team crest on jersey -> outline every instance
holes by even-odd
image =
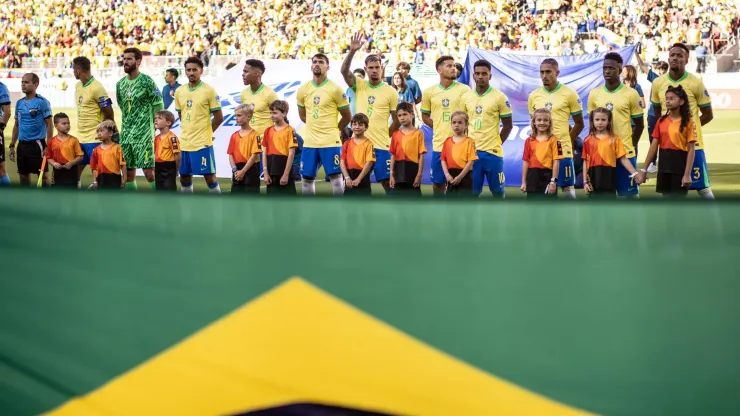
[[[612,111],[614,106],[613,103],[609,102],[608,102],[605,107],[607,110]]]
[[[443,99],[442,102],[442,106],[446,108],[449,107],[449,100],[447,99]]]
[[[131,90],[128,90],[127,93],[127,97],[130,98],[134,95],[133,94]]]
[[[313,101],[315,105],[318,105],[320,102],[320,97],[316,96],[317,97],[314,97]]]
[[[369,96],[368,99],[368,103],[370,104],[374,104],[375,100],[375,97],[373,96]]]
[[[186,104],[188,108],[192,108],[192,104],[193,104],[192,100],[188,100]]]
[[[482,106],[478,105],[479,106],[476,106],[475,110],[476,114],[482,114]]]
[[[552,111],[553,107],[553,104],[548,102],[548,103],[545,104],[545,107],[548,111]]]

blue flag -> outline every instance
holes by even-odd
[[[504,154],[504,168],[507,186],[520,186],[523,148],[526,139],[530,133],[530,118],[527,106],[529,94],[542,85],[539,75],[539,68],[542,60],[550,57],[495,52],[473,48],[469,48],[463,72],[459,81],[475,88],[472,75],[474,62],[483,59],[492,64],[491,86],[503,92],[508,98],[512,108],[514,128],[503,146]],[[576,90],[584,107],[585,127],[582,139],[588,130],[587,99],[591,90],[603,84],[602,63],[607,52],[577,56],[561,56],[553,57],[559,64],[560,74],[558,78],[560,82]],[[616,50],[627,65],[631,60],[635,51],[635,46]],[[580,151],[574,150],[574,160],[580,161]],[[581,163],[576,163],[578,172]]]

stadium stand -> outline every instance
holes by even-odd
[[[199,55],[206,60],[215,55],[234,55],[267,58],[302,59],[321,51],[337,60],[347,49],[347,40],[353,32],[364,30],[370,37],[368,52],[383,51],[391,61],[431,62],[444,53],[461,58],[468,47],[562,54],[592,53],[594,46],[585,42],[596,38],[599,27],[614,32],[619,42],[626,43],[642,40],[646,47],[647,60],[678,40],[694,46],[704,41],[712,54],[734,39],[739,23],[737,0],[648,0],[641,2],[625,0],[509,0],[496,2],[488,0],[392,0],[369,2],[358,8],[351,0],[208,0],[197,2],[178,0],[163,3],[152,0],[20,0],[0,3],[0,23],[6,30],[0,31],[0,68],[41,68],[67,66],[72,58],[79,55],[97,58],[95,64],[101,68],[117,66],[116,58],[127,45],[135,45],[151,56],[184,56]]]

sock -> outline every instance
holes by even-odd
[[[505,199],[505,193],[503,192],[499,193],[493,193],[493,198],[496,199]]]
[[[77,185],[77,189],[82,189],[82,185],[81,180],[82,179],[78,180]]]
[[[185,183],[181,183],[181,193],[193,193],[193,186],[192,182],[189,182]]]
[[[702,199],[713,200],[715,199],[714,195],[711,189],[712,188],[704,188],[706,189],[697,190],[699,195]]]
[[[337,175],[331,178],[330,177],[330,181],[332,186],[332,191],[334,196],[340,196],[344,194],[344,179],[340,176],[342,175]]]
[[[567,186],[569,187],[564,187],[562,188],[563,194],[567,199],[576,199],[576,195],[575,188],[572,186]]]
[[[126,190],[133,191],[137,191],[138,189],[136,181],[132,181],[134,182],[126,182],[125,186]]]
[[[156,182],[154,181],[150,181],[152,182],[148,182],[149,185],[152,191],[155,191],[156,189]]]
[[[214,181],[214,183],[208,185],[209,191],[209,193],[220,194],[221,194],[221,189],[218,183],[218,181]]]
[[[11,182],[8,174],[6,174],[1,177],[0,178],[0,187],[5,186],[10,186]]]
[[[303,195],[312,196],[316,194],[315,187],[315,181],[313,180],[302,179],[302,193]]]

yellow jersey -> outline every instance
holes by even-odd
[[[536,109],[546,108],[551,112],[553,133],[561,144],[562,154],[557,156],[556,159],[568,158],[572,158],[572,148],[570,134],[570,117],[582,114],[583,109],[580,98],[574,89],[565,85],[558,83],[557,87],[552,91],[547,91],[544,86],[537,89],[530,94],[528,100],[528,108],[531,116]]]
[[[470,89],[467,85],[461,84],[455,81],[448,88],[443,88],[440,84],[427,88],[422,95],[422,105],[421,112],[431,116],[433,123],[433,152],[441,152],[446,139],[454,135],[451,125],[451,116],[455,111],[464,110],[462,98]]]
[[[184,85],[176,90],[174,101],[176,110],[180,115],[181,129],[180,138],[181,150],[190,152],[199,150],[213,145],[213,132],[211,124],[211,114],[221,109],[220,99],[213,87],[201,81],[195,88],[191,89],[189,84]]]
[[[317,85],[312,81],[306,83],[299,88],[296,95],[298,107],[306,109],[306,133],[304,137],[304,146],[312,148],[342,147],[338,125],[340,111],[349,108],[349,103],[343,90],[335,83],[327,78],[321,85]]]
[[[588,100],[588,110],[589,114],[595,109],[601,107],[611,111],[613,116],[613,122],[614,134],[622,140],[628,159],[636,156],[635,150],[632,141],[632,132],[631,119],[636,118],[642,118],[644,114],[644,110],[638,92],[622,83],[613,91],[608,90],[605,85],[594,89],[589,93]]]
[[[86,144],[98,142],[96,133],[98,125],[103,121],[103,114],[102,109],[112,105],[111,100],[101,82],[92,77],[88,82],[84,84],[79,80],[75,87],[75,93],[78,119],[77,136],[80,143]]]
[[[670,74],[666,73],[653,81],[651,100],[653,104],[660,104],[662,113],[666,112],[665,94],[669,85],[674,87],[681,85],[686,92],[688,97],[691,114],[696,122],[697,138],[696,149],[704,149],[702,129],[701,126],[699,108],[711,106],[711,97],[701,78],[687,72],[685,74],[678,80],[671,79]],[[660,117],[660,113],[655,116]]]
[[[366,134],[372,143],[375,149],[390,150],[389,123],[389,119],[394,112],[398,103],[398,92],[386,83],[381,81],[381,83],[375,86],[370,85],[370,81],[356,79],[354,86],[352,87],[356,97],[356,113],[362,113],[368,116],[369,120],[369,127]]]
[[[463,95],[463,109],[467,112],[469,117],[468,136],[473,139],[477,151],[484,151],[503,158],[502,142],[500,135],[500,119],[512,117],[512,110],[507,97],[500,91],[489,86],[488,90],[484,94],[480,95],[476,89],[472,89]]]
[[[241,94],[241,103],[255,105],[254,113],[250,121],[250,125],[257,133],[260,138],[264,136],[264,131],[273,125],[270,115],[269,105],[273,102],[279,99],[277,95],[272,88],[263,83],[254,93],[249,85]]]

